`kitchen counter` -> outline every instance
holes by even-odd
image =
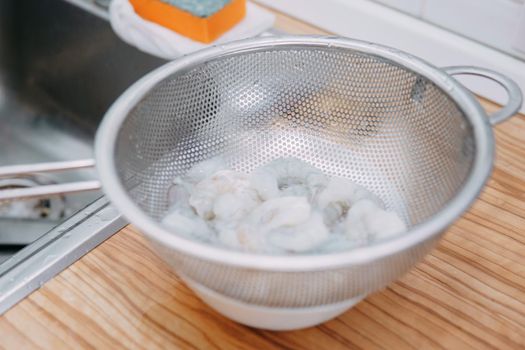
[[[382,348],[387,349],[433,348],[454,349],[515,349],[525,347],[525,116],[521,115],[496,127],[497,155],[494,173],[477,202],[448,232],[431,254],[400,280],[385,289],[370,296],[342,316],[315,328],[290,332],[274,332],[255,330],[230,321],[203,304],[153,251],[150,246],[133,227],[128,226],[78,261],[3,315],[0,319],[0,347],[27,349],[41,347],[51,349],[64,348],[131,348],[164,349],[169,347],[190,348],[279,349],[283,348],[312,349]],[[323,33],[317,29],[279,14],[276,28],[292,33]],[[491,111],[497,107],[483,100],[484,106]]]

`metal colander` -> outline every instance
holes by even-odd
[[[284,308],[301,308],[334,304],[375,291],[402,275],[428,252],[446,227],[473,202],[490,173],[494,146],[489,120],[477,102],[463,87],[446,73],[414,57],[390,48],[346,39],[319,37],[287,37],[249,40],[205,50],[170,63],[145,77],[128,90],[109,110],[97,135],[96,146],[97,163],[104,190],[120,211],[150,239],[161,254],[185,279],[227,297],[253,305]],[[397,212],[409,223],[410,230],[401,236],[350,251],[319,255],[275,256],[250,254],[216,247],[180,237],[159,223],[169,206],[167,191],[176,176],[183,175],[193,164],[221,154],[234,169],[247,172],[277,157],[297,157],[332,175],[343,176],[367,188],[382,198],[388,208]],[[449,72],[482,75],[498,81],[511,93],[510,103],[493,118],[501,120],[513,114],[520,106],[519,91],[512,82],[497,74],[479,69],[456,69]]]

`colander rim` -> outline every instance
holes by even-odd
[[[216,263],[243,268],[257,269],[271,271],[306,271],[321,270],[357,264],[364,264],[391,255],[419,244],[440,234],[460,216],[476,199],[490,175],[493,163],[494,145],[492,130],[485,112],[469,91],[457,81],[435,66],[417,57],[397,49],[382,45],[359,40],[330,36],[308,35],[252,38],[212,47],[190,54],[168,63],[150,72],[127,89],[113,104],[105,115],[96,135],[95,142],[95,155],[98,173],[105,193],[120,212],[126,218],[146,236],[160,244],[188,255]],[[337,47],[343,49],[349,49],[381,57],[426,77],[450,96],[470,121],[475,141],[475,156],[472,168],[463,186],[450,201],[429,219],[411,228],[404,234],[347,251],[310,255],[272,255],[254,254],[231,250],[191,240],[174,234],[143,212],[130,198],[118,178],[114,158],[116,142],[119,130],[128,113],[151,88],[175,72],[200,64],[212,59],[260,49],[281,48],[287,46],[296,46]]]

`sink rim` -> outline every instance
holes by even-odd
[[[105,197],[102,197],[84,209],[80,211],[44,235],[39,239],[26,247],[0,265],[0,315],[9,309],[32,292],[36,290],[49,280],[125,226],[127,222]]]

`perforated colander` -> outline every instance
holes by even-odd
[[[442,70],[403,52],[374,44],[338,38],[316,37],[286,37],[247,40],[205,50],[165,65],[140,80],[116,101],[105,117],[96,139],[97,166],[104,190],[119,210],[151,240],[160,253],[192,287],[223,299],[261,308],[295,310],[337,305],[377,290],[405,273],[430,250],[443,231],[475,200],[491,171],[494,145],[490,121],[501,121],[518,111],[521,101],[520,91],[513,82],[496,73],[478,68],[459,67]],[[247,172],[277,157],[297,157],[332,175],[342,176],[364,186],[382,198],[388,208],[397,212],[409,223],[410,230],[401,236],[349,251],[318,255],[272,256],[243,253],[189,240],[161,225],[160,221],[170,205],[167,194],[174,178],[185,173],[193,164],[218,155],[223,156],[234,169]],[[495,80],[506,88],[510,96],[507,106],[489,119],[473,96],[446,72],[453,74],[476,74]]]

